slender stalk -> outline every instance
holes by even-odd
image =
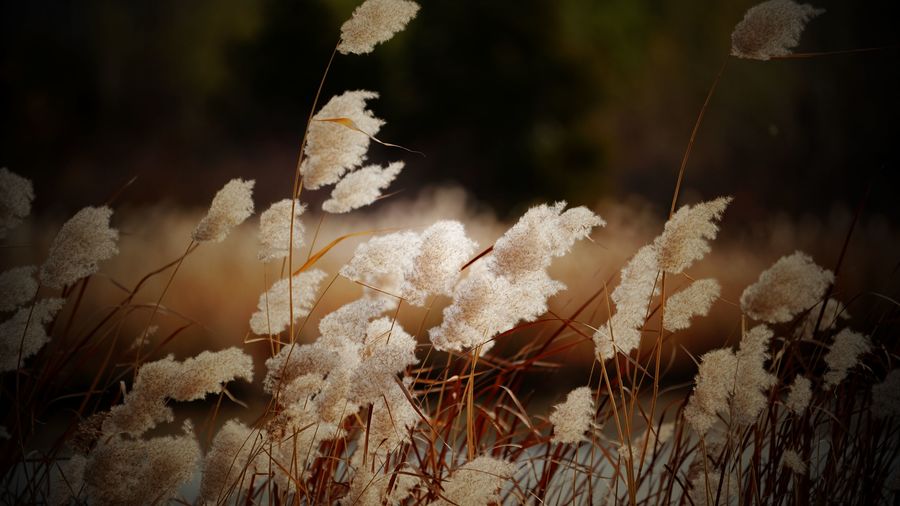
[[[140,336],[138,346],[136,347],[135,356],[133,367],[133,379],[136,379],[137,374],[141,360],[141,351],[143,344],[152,325],[154,319],[164,298],[171,286],[177,274],[185,259],[192,250],[195,243],[193,238],[189,243],[185,251],[178,260],[162,291],[154,305],[146,325]]]
[[[309,131],[324,85],[337,51],[337,44],[330,56],[318,86],[308,117],[298,153],[293,182],[290,226],[289,235],[288,258],[289,328],[290,343],[293,344],[295,339],[293,329],[294,325],[293,308],[293,276],[289,273],[293,273],[294,229],[294,224],[297,201],[302,190],[302,178],[301,169]]]
[[[700,127],[706,112],[727,65],[728,58],[722,64],[709,90],[696,120],[689,139],[688,144],[682,159],[677,178],[669,213],[669,218],[674,214],[687,165],[689,159]]]

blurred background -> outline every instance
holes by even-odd
[[[778,257],[803,248],[829,269],[834,265],[858,203],[871,187],[836,293],[845,301],[870,290],[896,297],[900,239],[897,191],[900,66],[899,4],[894,1],[816,1],[828,11],[808,24],[798,53],[886,47],[877,51],[764,62],[729,59],[730,32],[756,0],[721,2],[702,0],[421,0],[422,10],[406,30],[368,56],[337,55],[324,88],[323,101],[348,89],[373,89],[382,95],[370,108],[387,121],[378,138],[423,152],[425,157],[373,144],[372,161],[405,160],[408,166],[390,189],[401,193],[351,217],[328,218],[322,239],[377,226],[417,226],[439,218],[461,218],[485,247],[531,204],[562,199],[591,206],[610,220],[610,227],[553,269],[573,290],[554,300],[554,310],[570,309],[615,275],[636,249],[658,233],[669,206],[678,167],[700,107],[720,67],[729,61],[698,136],[682,192],[682,203],[735,195],[711,259],[692,274],[721,278],[729,301]],[[6,250],[6,265],[39,261],[61,222],[84,205],[103,204],[134,176],[138,180],[118,196],[115,225],[123,231],[122,255],[106,264],[104,272],[127,285],[183,252],[191,229],[217,189],[233,177],[255,178],[257,210],[288,195],[299,143],[315,91],[343,23],[359,2],[355,0],[153,1],[4,1],[0,17],[3,51],[0,57],[0,165],[33,179],[37,196],[33,222],[11,239],[26,248]],[[273,279],[255,261],[254,225],[248,223],[226,248],[206,248],[188,263],[166,301],[188,319],[201,322],[204,338],[240,345],[258,295]],[[722,310],[723,320],[698,325],[696,354],[738,334],[739,313]],[[349,244],[329,257],[326,267],[332,274],[353,251]],[[97,284],[97,300],[115,300],[117,293]],[[209,348],[200,341],[188,341],[180,354]],[[592,353],[572,351],[567,358],[589,364]],[[863,298],[850,312],[864,317],[869,299]],[[303,194],[311,204],[328,197],[321,191]],[[424,316],[413,312],[404,325],[419,326]],[[358,287],[338,287],[348,301]],[[176,329],[179,316],[160,323]]]
[[[707,91],[730,48],[730,32],[755,0],[724,2],[693,0],[423,0],[420,14],[407,30],[369,55],[338,56],[326,84],[323,100],[349,89],[367,88],[382,93],[371,108],[388,123],[379,137],[426,153],[424,158],[393,150],[373,149],[373,160],[405,159],[408,167],[395,188],[413,190],[428,184],[460,184],[502,218],[514,218],[530,203],[555,199],[584,202],[638,195],[665,208],[688,136]],[[0,26],[3,48],[0,78],[3,106],[0,164],[34,179],[38,192],[37,209],[66,216],[86,204],[102,202],[133,175],[140,181],[122,196],[130,204],[158,203],[161,198],[179,206],[205,206],[211,194],[232,176],[255,177],[261,202],[284,197],[311,101],[342,24],[359,2],[355,0],[179,1],[36,1],[3,3]],[[894,46],[878,52],[765,62],[731,59],[699,135],[686,182],[688,195],[736,194],[736,208],[750,214],[779,208],[794,214],[827,211],[837,201],[853,207],[869,177],[885,166],[870,208],[898,218],[889,181],[897,169],[896,118],[900,115],[897,1],[818,1],[828,12],[812,21],[803,34],[798,52]]]

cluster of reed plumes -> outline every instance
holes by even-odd
[[[803,252],[786,252],[734,301],[725,299],[717,279],[694,279],[689,271],[708,254],[732,198],[722,197],[677,208],[678,186],[667,223],[654,240],[636,251],[615,279],[600,286],[564,314],[548,311],[548,300],[566,287],[547,273],[551,263],[606,225],[592,210],[560,202],[533,207],[492,244],[477,244],[459,221],[445,220],[414,230],[363,230],[336,238],[298,259],[304,244],[316,244],[319,229],[303,225],[302,191],[334,185],[322,211],[342,214],[375,202],[405,165],[364,165],[369,146],[375,137],[384,122],[366,107],[376,92],[350,91],[334,97],[309,117],[290,196],[260,213],[258,258],[270,282],[249,319],[245,344],[178,360],[161,354],[191,322],[163,303],[170,286],[198,248],[213,248],[254,214],[253,181],[231,180],[217,193],[182,255],[128,286],[106,278],[123,292],[118,304],[93,313],[78,312],[90,279],[100,277],[100,264],[119,253],[110,206],[86,207],[62,226],[41,266],[14,267],[0,275],[1,310],[8,315],[0,330],[3,412],[2,499],[9,503],[149,504],[169,501],[204,504],[676,504],[891,503],[900,489],[900,369],[894,370],[897,302],[876,294],[839,300],[833,289],[840,264],[826,270]],[[752,8],[734,30],[732,55],[762,60],[790,55],[806,22],[822,11],[787,0],[771,0]],[[718,306],[739,310],[740,340],[695,358],[699,369],[692,385],[668,385],[662,378],[671,359],[662,351]],[[409,0],[366,0],[343,26],[336,53],[367,53],[405,27],[420,8]],[[575,390],[540,392],[561,401],[551,408],[529,406],[528,373],[560,367],[553,359],[585,342],[593,342],[596,358],[591,374]],[[34,193],[30,181],[3,168],[0,231],[5,234],[29,216]],[[223,404],[242,404],[233,386],[259,378],[269,400],[251,424],[219,417]],[[315,329],[306,322],[339,277],[363,286],[363,296],[323,316]],[[320,261],[351,236],[365,238],[339,272],[325,272]],[[402,311],[427,314],[446,302],[439,325],[404,329],[397,320]],[[75,364],[88,362],[96,372],[87,391],[72,391],[67,381]],[[184,414],[181,402],[208,401],[209,412],[199,430]],[[492,353],[495,344],[525,333],[531,338],[515,352]],[[78,408],[52,423],[45,418],[55,403],[74,400]],[[185,319],[184,325],[161,334],[156,323],[163,316]],[[137,314],[144,321],[137,335],[122,335],[123,322]],[[261,375],[247,348],[266,352]],[[147,295],[146,285],[154,278],[166,279],[158,293]]]

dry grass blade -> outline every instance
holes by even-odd
[[[397,144],[388,143],[381,140],[359,128],[352,119],[344,117],[337,118],[327,118],[313,119],[313,121],[326,122],[338,124],[356,132],[366,135],[367,137],[376,142],[387,147],[392,147],[401,149],[405,151],[425,157],[425,154],[419,151],[413,150]]]
[[[320,259],[333,248],[345,240],[352,238],[387,232],[395,231],[397,229],[376,229],[372,230],[367,230],[343,235],[333,240],[328,244],[310,256],[304,264],[292,273],[292,275],[296,275],[310,268]]]

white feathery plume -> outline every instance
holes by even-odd
[[[728,349],[719,349],[707,353],[702,356],[698,372],[695,378],[695,386],[684,413],[685,421],[701,436],[705,435],[716,422],[718,414],[728,413],[728,401],[733,389],[735,381],[735,372],[738,361],[734,353]]]
[[[808,472],[808,468],[806,463],[800,455],[794,449],[786,449],[783,454],[782,459],[782,465],[793,472],[802,475],[806,475]]]
[[[0,312],[6,312],[14,310],[20,306],[32,300],[36,294],[38,289],[38,284],[34,277],[37,270],[35,266],[23,266],[13,268],[0,274]]]
[[[805,412],[810,403],[812,394],[811,381],[807,378],[797,375],[790,388],[785,404],[792,413],[799,415]]]
[[[370,135],[375,136],[385,122],[374,116],[372,112],[366,109],[366,101],[378,97],[378,93],[362,90],[346,92],[330,99],[313,118],[306,137],[305,158],[300,167],[304,187],[314,189],[333,184],[339,181],[346,171],[359,167],[363,163],[370,144]]]
[[[431,341],[437,350],[461,350],[480,346],[483,354],[493,346],[492,338],[499,333],[510,329],[519,321],[533,321],[548,310],[547,299],[566,287],[561,283],[553,280],[543,271],[536,271],[514,283],[505,277],[495,275],[486,263],[477,263],[472,266],[470,275],[459,283],[454,291],[453,302],[444,309],[442,324],[429,330]]]
[[[588,236],[593,227],[606,225],[603,220],[584,207],[573,208],[563,212],[566,202],[558,202],[552,206],[542,205],[531,208],[493,245],[493,255],[471,267],[469,277],[459,282],[454,290],[452,304],[445,308],[442,325],[429,330],[433,345],[440,350],[460,350],[482,345],[481,352],[486,352],[493,344],[492,338],[499,333],[510,329],[519,321],[533,321],[548,310],[547,299],[566,287],[548,276],[546,269],[554,257],[565,255],[576,241]]]
[[[372,408],[372,419],[369,428],[369,451],[375,454],[383,456],[398,449],[401,444],[409,441],[411,431],[422,419],[396,382],[394,382],[387,391],[374,402]],[[404,385],[408,386],[411,379],[407,377],[403,379]]]
[[[687,329],[690,325],[691,319],[696,316],[706,316],[715,300],[719,297],[721,289],[719,283],[714,279],[701,279],[693,282],[686,288],[676,293],[666,300],[663,325],[665,329],[671,332]]]
[[[595,350],[598,359],[605,360],[614,357],[617,351],[627,354],[640,346],[641,333],[651,299],[659,290],[657,279],[659,270],[656,249],[651,245],[646,245],[640,249],[622,270],[620,283],[610,296],[617,310],[608,322],[600,326],[594,334]]]
[[[384,317],[373,321],[369,324],[365,343],[360,350],[360,363],[353,372],[350,380],[351,388],[348,396],[351,401],[360,404],[364,404],[375,401],[395,386],[395,379],[410,366],[418,363],[415,353],[416,340],[401,327],[399,323],[393,321],[389,318]]]
[[[40,269],[40,279],[43,285],[58,289],[71,284],[78,280],[96,273],[99,269],[99,263],[118,254],[118,232],[108,225],[113,212],[108,206],[83,208],[64,224],[58,233],[50,249],[48,257]]]
[[[392,162],[387,166],[371,165],[361,168],[346,175],[333,188],[330,199],[324,202],[322,206],[323,210],[330,213],[345,213],[372,204],[382,195],[382,190],[388,187],[404,167],[404,162]]]
[[[868,337],[862,334],[855,332],[848,328],[845,328],[834,337],[834,341],[824,359],[829,368],[824,377],[825,381],[823,387],[827,389],[837,386],[846,378],[848,371],[858,364],[861,356],[871,351],[872,345]]]
[[[428,506],[448,506],[454,504],[492,504],[500,501],[499,490],[507,480],[511,478],[517,469],[515,464],[491,457],[481,456],[465,464],[453,472],[447,480],[442,483],[443,493],[443,498],[433,502]]]
[[[233,179],[217,192],[212,201],[208,212],[195,228],[192,234],[192,239],[197,242],[222,242],[236,226],[244,222],[254,211],[254,206],[252,198],[252,191],[255,184],[254,180]]]
[[[703,258],[710,250],[708,242],[716,238],[718,231],[717,223],[732,199],[731,197],[721,197],[711,201],[699,203],[693,206],[687,205],[680,208],[666,223],[662,234],[655,239],[654,243],[657,253],[659,268],[667,272],[676,274],[682,272],[688,268],[695,262]]]
[[[300,218],[306,207],[297,200],[285,199],[274,203],[260,215],[259,234],[260,247],[258,254],[259,261],[266,262],[277,259],[288,258],[292,246],[296,250],[302,246],[304,228]],[[291,230],[293,225],[293,235]]]
[[[252,456],[253,450],[259,447],[260,439],[264,436],[261,431],[253,430],[237,420],[229,420],[218,432],[212,442],[202,464],[202,476],[199,495],[199,504],[216,504],[221,497],[226,497],[230,488],[234,487],[234,493],[238,494],[248,489],[252,474],[258,472],[268,473],[269,462],[268,455],[262,451],[254,460]]]
[[[387,310],[389,304],[385,299],[369,297],[363,297],[357,300],[347,304],[323,317],[320,321],[318,328],[320,333],[323,337],[340,338],[353,342],[362,343],[366,337],[370,320],[380,315]]]
[[[14,173],[3,167],[0,171],[0,238],[5,237],[8,231],[18,226],[31,212],[31,204],[35,197],[32,182],[28,179]]]
[[[289,281],[287,277],[274,283],[267,291],[260,295],[256,311],[251,317],[249,323],[252,331],[258,335],[274,335],[286,330],[291,324],[308,315],[317,299],[318,287],[321,282],[326,276],[325,272],[317,269],[313,269],[294,275]]]
[[[122,404],[114,406],[103,423],[103,434],[126,433],[137,438],[161,423],[172,421],[174,416],[171,408],[166,405],[166,399],[183,402],[203,399],[207,394],[220,392],[223,384],[240,378],[250,382],[253,377],[253,366],[251,357],[238,348],[231,348],[215,352],[205,351],[196,356],[180,362],[175,361],[171,355],[163,359],[143,364],[140,368],[131,391],[126,394]]]
[[[403,297],[411,304],[423,307],[427,302],[428,297],[435,295],[451,295],[460,275],[460,270],[476,251],[477,243],[466,236],[464,226],[456,221],[446,220],[437,222],[423,231],[421,235],[421,246],[410,271],[404,274],[405,279],[401,291]]]
[[[768,0],[749,9],[742,20],[737,24],[731,36],[732,42],[731,54],[741,58],[761,60],[768,60],[773,57],[785,56],[791,54],[791,50],[799,44],[799,39],[808,21],[824,12],[824,9],[817,9],[808,4],[800,4],[791,0]]]
[[[47,334],[46,327],[53,319],[66,301],[60,298],[48,298],[39,300],[32,306],[25,306],[20,309],[8,320],[0,324],[0,372],[12,371],[18,369],[26,359],[36,354],[51,339]]]
[[[179,488],[190,480],[201,459],[201,450],[190,423],[186,421],[183,435],[157,437],[150,439],[126,439],[121,437],[101,438],[88,457],[84,471],[85,488],[91,504],[153,504],[167,502],[176,495]]]
[[[354,10],[351,18],[342,25],[340,42],[337,48],[341,54],[363,54],[371,52],[377,44],[384,42],[390,39],[398,32],[403,30],[410,20],[415,17],[420,7],[416,2],[405,0],[367,0]]]
[[[777,382],[777,378],[765,368],[765,362],[770,358],[768,350],[770,341],[774,334],[766,325],[758,325],[745,333],[742,337],[739,349],[736,355],[737,365],[734,372],[735,376],[731,413],[733,421],[739,424],[746,425],[752,424],[768,403],[768,397],[765,392]]]
[[[590,387],[584,386],[572,390],[567,396],[565,401],[554,406],[554,410],[548,418],[554,427],[552,442],[557,443],[577,443],[586,439],[585,434],[590,429],[594,416],[594,410],[593,393]]]
[[[414,269],[415,259],[419,254],[422,242],[421,238],[417,233],[406,231],[375,237],[357,247],[351,260],[341,268],[340,274],[351,280],[387,293],[392,295],[399,296],[406,274]]]
[[[530,208],[493,246],[491,267],[495,274],[506,277],[515,282],[519,277],[528,275],[536,270],[544,270],[550,265],[552,258],[562,256],[569,252],[575,241],[582,239],[588,236],[594,227],[605,226],[605,221],[583,206],[563,211],[567,203],[560,201],[551,206],[544,204]]]
[[[751,318],[771,323],[781,323],[789,321],[797,314],[814,306],[821,300],[826,289],[834,280],[833,272],[820,268],[806,253],[798,251],[791,255],[782,257],[768,269],[761,273],[757,281],[745,289],[740,298],[741,309]]]

